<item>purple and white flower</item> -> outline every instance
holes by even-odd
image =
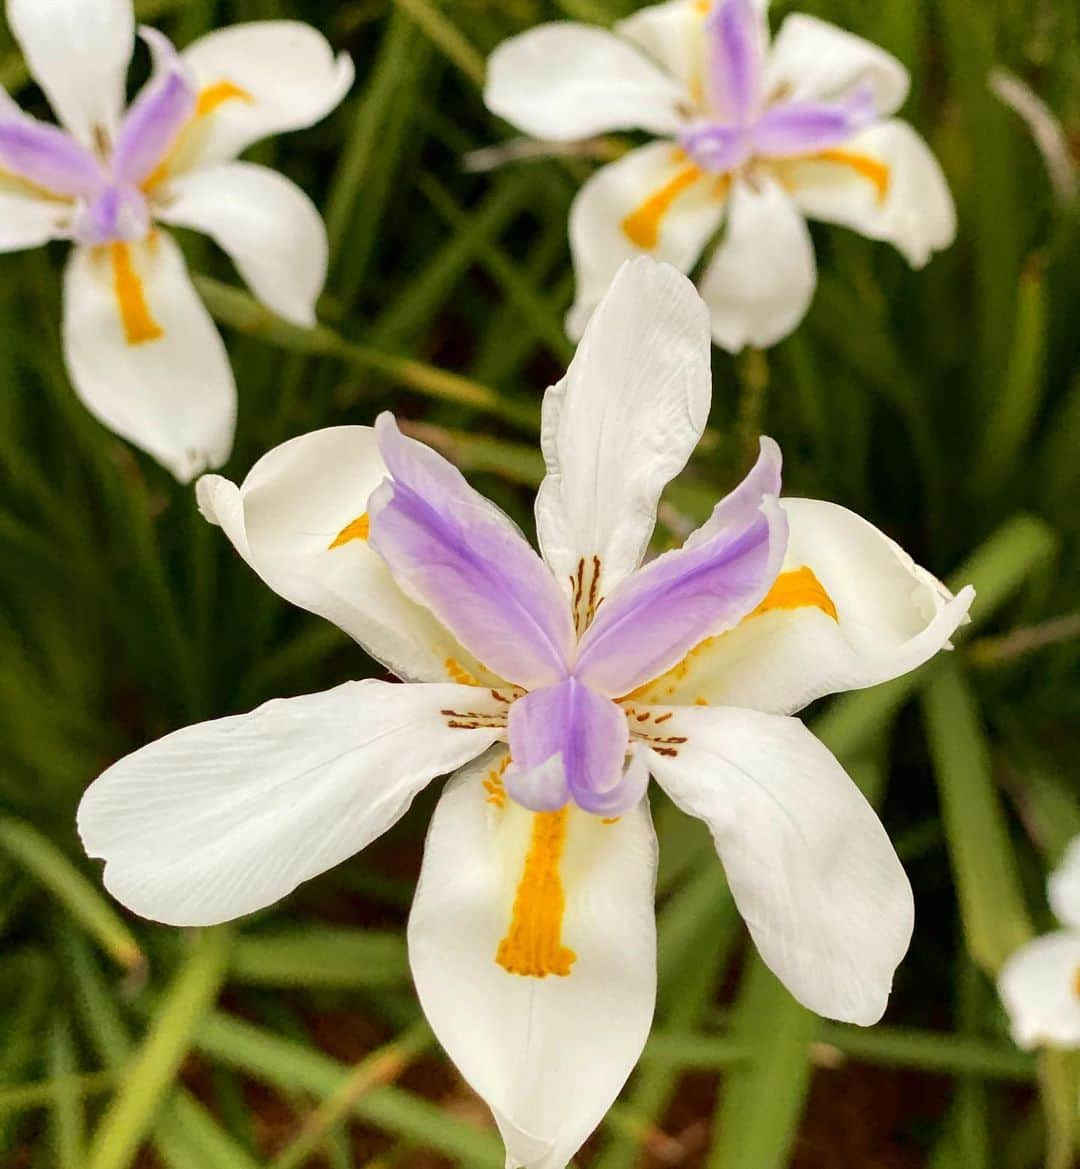
[[[577,280],[577,298],[567,320],[567,331],[577,338],[621,262],[642,251],[690,273],[723,226],[725,232],[701,276],[700,291],[709,306],[715,343],[728,350],[771,345],[793,331],[809,307],[816,284],[815,258],[806,218],[838,223],[895,245],[916,268],[955,238],[955,210],[944,176],[925,142],[905,123],[892,117],[907,95],[909,78],[900,61],[866,41],[808,15],[789,15],[770,45],[765,0],[667,0],[618,23],[613,31],[564,21],[540,26],[504,42],[490,57],[485,101],[490,109],[533,138],[556,142],[574,141],[609,131],[642,129],[660,137],[599,170],[582,188],[570,212],[570,234]]]
[[[179,55],[166,37],[153,29],[139,30],[154,58],[153,76],[125,113],[125,78],[136,40],[132,0],[7,0],[8,24],[64,129],[28,115],[0,88],[0,252],[18,251],[63,238],[75,244],[64,279],[64,351],[73,385],[86,406],[104,424],[157,459],[183,481],[224,462],[232,448],[237,393],[225,346],[191,282],[180,249],[159,222],[204,232],[227,253],[260,302],[290,321],[310,326],[326,275],[328,246],[322,219],[308,196],[272,169],[235,160],[249,145],[269,135],[313,125],[337,106],[353,83],[351,59],[334,55],[321,33],[303,24],[285,21],[242,24],[208,34]]]
[[[411,965],[424,1010],[443,1046],[495,1115],[513,1166],[562,1169],[602,1117],[636,1063],[650,1028],[656,989],[654,886],[657,846],[645,790],[651,774],[679,807],[709,824],[733,894],[763,958],[802,1003],[829,1017],[870,1025],[880,1017],[912,931],[912,891],[880,821],[841,766],[792,713],[824,694],[872,685],[915,668],[945,646],[972,603],[970,587],[954,597],[870,524],[833,503],[780,498],[780,450],[765,438],[756,467],[682,546],[642,565],[664,486],[682,470],[704,430],[711,395],[709,314],[689,281],[670,267],[642,257],[623,268],[592,319],[565,378],[546,393],[541,437],[547,473],[535,501],[540,556],[514,524],[435,451],[401,434],[392,418],[300,436],[264,456],[239,487],[216,475],[199,481],[199,504],[264,581],[291,602],[335,621],[403,681],[364,680],[176,732],[116,763],[88,788],[78,826],[88,854],[105,859],[105,886],[136,913],[178,926],[217,923],[264,907],[355,853],[390,827],[436,776],[457,772],[442,794],[430,831],[408,932]]]
[[[1018,1046],[1028,1049],[1040,1046],[1063,1049],[1080,1049],[1080,840],[1080,836],[1071,842],[1059,866],[1048,879],[1048,895],[1051,907],[1063,928],[1035,938],[1010,956],[998,975],[998,990],[1010,1019],[1013,1038]]]

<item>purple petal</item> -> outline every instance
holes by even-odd
[[[753,142],[749,132],[738,125],[700,124],[680,133],[680,144],[695,163],[706,171],[720,173],[731,171],[748,160],[752,153]]]
[[[840,102],[789,102],[772,107],[762,115],[752,131],[754,150],[757,155],[777,157],[808,154],[841,144],[857,132],[874,122],[877,117],[872,88],[861,86]]]
[[[105,178],[102,166],[90,152],[60,128],[34,119],[24,114],[11,102],[5,102],[0,109],[0,169],[56,195],[68,197],[87,196],[101,186]]]
[[[380,451],[392,478],[379,487],[368,502],[371,547],[386,561],[399,585],[414,599],[429,608],[476,658],[501,677],[530,689],[565,679],[575,638],[567,601],[552,574],[510,519],[471,487],[457,469],[431,449],[400,434],[392,416],[384,413],[375,423]]]
[[[766,498],[750,522],[727,526],[709,540],[665,554],[624,582],[607,598],[582,641],[574,674],[594,688],[613,697],[626,694],[672,667],[703,640],[733,626],[762,601],[780,569],[787,540],[786,520],[775,499]]]
[[[765,33],[764,19],[753,0],[719,0],[706,22],[708,65],[708,97],[711,105],[718,114],[740,125],[747,125],[756,109],[761,91]]]
[[[512,764],[503,779],[511,798],[534,810],[551,810],[566,802],[567,793],[585,810],[595,800],[604,803],[621,784],[629,737],[626,716],[611,700],[597,693],[574,678],[568,678],[557,685],[536,690],[517,700],[510,709],[508,728]],[[555,767],[552,760],[560,760],[561,766]]]
[[[150,230],[151,218],[148,202],[142,191],[135,187],[120,187],[111,183],[81,208],[77,216],[73,234],[79,242],[93,247],[114,241],[130,242],[145,239]]]
[[[154,57],[155,74],[131,106],[119,130],[113,153],[113,172],[119,183],[138,185],[155,170],[175,141],[177,136],[194,112],[197,99],[196,89],[172,43],[162,33],[143,27],[139,33],[149,45]]]
[[[778,444],[766,435],[760,438],[760,453],[754,466],[738,486],[716,505],[708,520],[686,539],[684,549],[694,548],[731,527],[744,527],[752,522],[760,510],[763,497],[779,497],[782,484],[782,455]]]
[[[608,792],[572,793],[578,806],[591,814],[603,817],[618,817],[624,815],[637,805],[646,793],[650,777],[648,765],[648,750],[641,744],[632,745],[630,759],[618,783]]]

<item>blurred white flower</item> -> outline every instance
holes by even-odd
[[[689,273],[724,226],[720,244],[706,264],[699,288],[710,308],[715,342],[727,350],[774,344],[797,326],[810,304],[816,284],[815,258],[805,218],[837,223],[895,245],[916,268],[955,238],[955,211],[946,181],[926,142],[905,123],[891,117],[907,96],[909,80],[904,67],[882,49],[809,15],[789,15],[770,46],[765,0],[668,0],[618,23],[613,32],[569,21],[544,25],[506,41],[490,57],[486,97],[487,107],[525,133],[549,141],[574,141],[612,130],[643,129],[661,138],[600,169],[582,188],[570,213],[570,234],[577,279],[577,299],[567,319],[568,333],[577,338],[621,262],[642,250]]]
[[[64,129],[27,116],[0,88],[0,251],[12,252],[64,238],[76,244],[65,274],[63,335],[66,361],[74,387],[88,409],[108,427],[144,450],[184,481],[225,461],[232,447],[237,394],[225,347],[190,280],[180,249],[158,222],[203,231],[228,253],[256,296],[273,311],[298,324],[312,324],[327,270],[327,238],[320,214],[305,194],[279,173],[235,158],[250,145],[268,135],[312,125],[337,106],[353,83],[353,66],[347,55],[336,58],[322,35],[305,24],[283,21],[242,24],[208,34],[179,55],[165,36],[151,29],[140,30],[154,57],[154,75],[125,113],[125,79],[136,40],[132,0],[7,0],[7,22]]]
[[[1013,1038],[1018,1046],[1028,1049],[1038,1046],[1072,1049],[1080,1047],[1080,836],[1070,843],[1061,863],[1048,880],[1049,902],[1063,928],[1037,938],[1012,954],[999,973],[998,990],[1010,1019]]]
[[[565,378],[545,395],[542,442],[547,471],[535,503],[541,558],[513,523],[435,451],[401,434],[388,414],[373,427],[335,427],[292,440],[263,457],[240,487],[216,475],[199,481],[200,505],[265,582],[295,604],[334,620],[404,681],[361,681],[176,732],[115,764],[86,791],[78,816],[86,852],[106,860],[105,885],[136,913],[181,926],[219,922],[267,906],[359,850],[390,827],[434,777],[457,770],[436,808],[408,930],[411,965],[423,1007],[439,1040],[496,1117],[514,1167],[562,1169],[609,1108],[643,1049],[653,1014],[656,978],[654,891],[656,842],[645,791],[651,773],[679,807],[709,824],[733,894],[764,960],[800,1001],[821,1014],[866,1025],[880,1018],[913,928],[912,890],[878,818],[837,761],[792,714],[821,695],[875,684],[915,668],[945,646],[972,602],[970,587],[954,598],[872,525],[832,503],[780,500],[780,450],[766,439],[757,466],[682,546],[641,567],[662,490],[686,463],[704,429],[711,397],[709,316],[688,279],[642,257],[623,268],[594,316]]]

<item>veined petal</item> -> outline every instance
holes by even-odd
[[[844,225],[867,237],[892,243],[914,267],[922,267],[934,252],[949,247],[956,235],[956,211],[945,176],[925,141],[907,124],[893,119],[868,128],[844,142],[840,147],[819,152],[816,156],[784,162],[782,172],[797,205],[808,218]]]
[[[730,708],[645,708],[662,739],[650,752],[651,772],[681,810],[704,820],[710,828],[734,898],[765,962],[801,1004],[823,1016],[864,1025],[874,1024],[884,1013],[895,969],[908,949],[913,926],[913,898],[908,880],[876,814],[831,754],[797,720]]]
[[[101,134],[109,142],[118,126],[124,105],[126,75],[134,47],[134,18],[132,0],[7,0],[8,24],[25,57],[32,74],[45,93],[58,118],[84,146],[95,147]]]
[[[580,628],[603,596],[639,566],[654,529],[658,500],[665,486],[683,469],[704,430],[711,398],[709,315],[689,280],[674,270],[642,256],[622,267],[588,327],[565,377],[544,395],[541,442],[547,471],[536,498],[537,533],[544,558],[570,598]]]
[[[407,680],[433,682],[474,680],[486,686],[498,681],[476,663],[427,609],[408,599],[396,585],[385,562],[368,544],[368,499],[388,474],[371,427],[347,426],[316,431],[290,440],[261,457],[239,487],[218,475],[202,477],[197,486],[199,506],[207,520],[221,526],[239,553],[271,588],[290,602],[334,622],[395,674]]]
[[[554,810],[564,805],[568,795],[584,810],[595,812],[600,805],[608,815],[608,800],[622,779],[629,740],[626,716],[616,704],[571,677],[556,685],[533,691],[514,702],[509,712],[508,733],[513,763],[504,778],[507,791],[516,801],[536,811]],[[554,759],[559,760],[561,776],[553,774],[541,791],[533,774],[520,790],[515,783],[517,773],[533,773]]]
[[[760,511],[741,526],[732,525],[694,547],[675,550],[662,555],[628,579],[609,595],[581,642],[574,674],[602,693],[614,696],[624,695],[673,666],[704,638],[733,627],[764,598],[779,570],[787,540],[787,522],[775,499],[762,499]]]
[[[903,65],[889,53],[852,33],[808,15],[797,13],[785,18],[775,38],[766,68],[765,83],[767,94],[797,101],[833,101],[862,85],[869,86],[878,116],[889,116],[904,102],[909,88],[909,76]]]
[[[753,0],[715,0],[705,22],[706,52],[708,64],[706,84],[710,107],[723,117],[738,124],[747,124],[759,110],[762,96],[763,63],[768,43],[768,30],[763,8]]]
[[[823,501],[785,499],[780,504],[788,519],[790,534],[782,573],[760,606],[733,630],[696,646],[672,671],[639,691],[641,702],[736,706],[780,714],[792,713],[825,695],[875,685],[914,670],[947,646],[954,631],[964,623],[974,595],[969,586],[953,598],[946,588],[875,527],[846,509]]]
[[[70,210],[65,204],[5,189],[4,184],[0,181],[0,254],[38,247],[56,238],[66,238],[70,231]]]
[[[140,34],[150,47],[154,60],[154,75],[133,103],[120,128],[112,155],[112,173],[118,182],[137,186],[150,176],[171,148],[178,135],[195,111],[196,92],[192,78],[169,39],[154,29],[142,28]]]
[[[998,976],[998,990],[1010,1018],[1012,1036],[1017,1045],[1026,1049],[1042,1046],[1071,1050],[1080,1046],[1080,931],[1062,930],[1036,938],[1009,957]]]
[[[457,468],[427,446],[401,435],[391,415],[384,414],[375,422],[380,450],[391,476],[373,495],[369,505],[372,547],[383,557],[401,588],[417,602],[426,605],[467,648],[497,674],[530,689],[562,680],[573,648],[574,634],[566,601],[554,577],[510,519],[469,485]]]
[[[612,1104],[643,1049],[653,1015],[656,976],[653,898],[657,845],[646,800],[611,825],[571,807],[561,812],[534,815],[512,802],[499,803],[483,784],[486,775],[498,773],[488,762],[455,778],[442,795],[430,829],[408,931],[410,961],[423,1009],[439,1040],[468,1082],[491,1107],[507,1147],[507,1165],[538,1169],[563,1169]]]
[[[1080,836],[1072,840],[1060,864],[1051,875],[1048,882],[1048,893],[1051,906],[1059,920],[1065,925],[1080,929]]]
[[[54,197],[71,198],[90,195],[104,182],[105,176],[101,165],[90,152],[70,135],[58,127],[35,119],[25,114],[12,102],[0,111],[0,176],[5,181],[20,180],[29,187],[29,192],[45,198]]]
[[[723,348],[736,353],[747,345],[765,347],[774,344],[794,329],[806,313],[816,286],[816,266],[812,243],[804,219],[786,192],[772,178],[762,178],[755,186],[743,180],[734,182],[725,235],[701,282],[700,291],[711,311],[714,341]]]
[[[315,306],[326,279],[328,252],[326,231],[318,210],[303,191],[276,171],[247,162],[233,162],[191,172],[171,181],[166,189],[167,203],[157,216],[166,222],[208,234],[228,254],[257,298],[280,316],[304,327],[316,324]]]
[[[571,208],[569,228],[576,280],[576,299],[567,319],[567,330],[572,338],[580,338],[588,321],[622,264],[644,252],[687,273],[721,225],[729,183],[703,173],[681,148],[670,142],[655,142],[635,150],[596,172],[582,187]]]
[[[345,97],[355,80],[352,59],[343,53],[336,56],[321,32],[306,24],[289,20],[243,23],[209,33],[188,47],[181,55],[200,86],[199,118],[190,142],[184,144],[172,173],[233,159],[253,143],[271,135],[312,126],[333,111]]]
[[[225,347],[190,280],[180,249],[165,232],[156,232],[146,242],[74,249],[66,270],[64,289],[64,343],[66,360],[74,388],[89,410],[111,429],[154,457],[184,482],[226,460],[232,446],[237,395]]]
[[[370,680],[347,683],[325,693],[267,703],[250,713],[185,728],[145,747],[112,766],[89,787],[79,807],[78,828],[88,855],[106,860],[105,885],[118,900],[142,916],[174,925],[207,925],[231,919],[274,903],[304,882],[352,856],[395,823],[425,784],[482,753],[500,734],[496,729],[453,727],[441,710],[452,707],[499,714],[502,709],[490,694],[463,686],[394,684]]]
[[[674,134],[683,119],[679,108],[690,98],[682,85],[665,74],[632,46],[605,29],[569,22],[558,22],[537,26],[500,44],[490,57],[484,97],[487,108],[533,138],[568,142],[611,130],[643,129],[659,134]]]

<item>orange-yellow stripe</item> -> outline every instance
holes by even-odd
[[[133,264],[129,245],[121,242],[110,244],[110,255],[113,273],[114,289],[126,342],[131,347],[161,339],[166,333],[153,317],[147,302],[142,281]]]
[[[574,951],[562,945],[562,930],[566,901],[560,870],[566,839],[568,807],[558,811],[534,813],[530,845],[514,900],[510,925],[506,935],[498,945],[495,961],[509,973],[531,977],[568,976],[577,956]]]
[[[229,81],[223,80],[203,88],[198,95],[194,117],[199,118],[208,116],[217,110],[221,105],[233,100],[238,100],[250,105],[254,103],[255,99],[251,93]]]
[[[808,607],[817,607],[834,620],[838,620],[838,613],[831,598],[811,569],[805,565],[795,570],[781,573],[762,602],[748,615],[747,619],[775,610],[789,610]]]
[[[697,182],[703,173],[696,165],[690,164],[680,171],[663,187],[648,198],[622,221],[621,229],[635,246],[644,250],[652,250],[658,245],[661,226],[663,219],[678,197]]]
[[[891,171],[888,165],[862,154],[841,149],[828,149],[811,156],[811,160],[838,164],[849,167],[874,185],[879,203],[883,203],[888,195],[891,179]]]
[[[370,523],[368,514],[365,512],[351,522],[341,530],[329,546],[329,551],[338,548],[354,540],[367,540],[370,533]]]

